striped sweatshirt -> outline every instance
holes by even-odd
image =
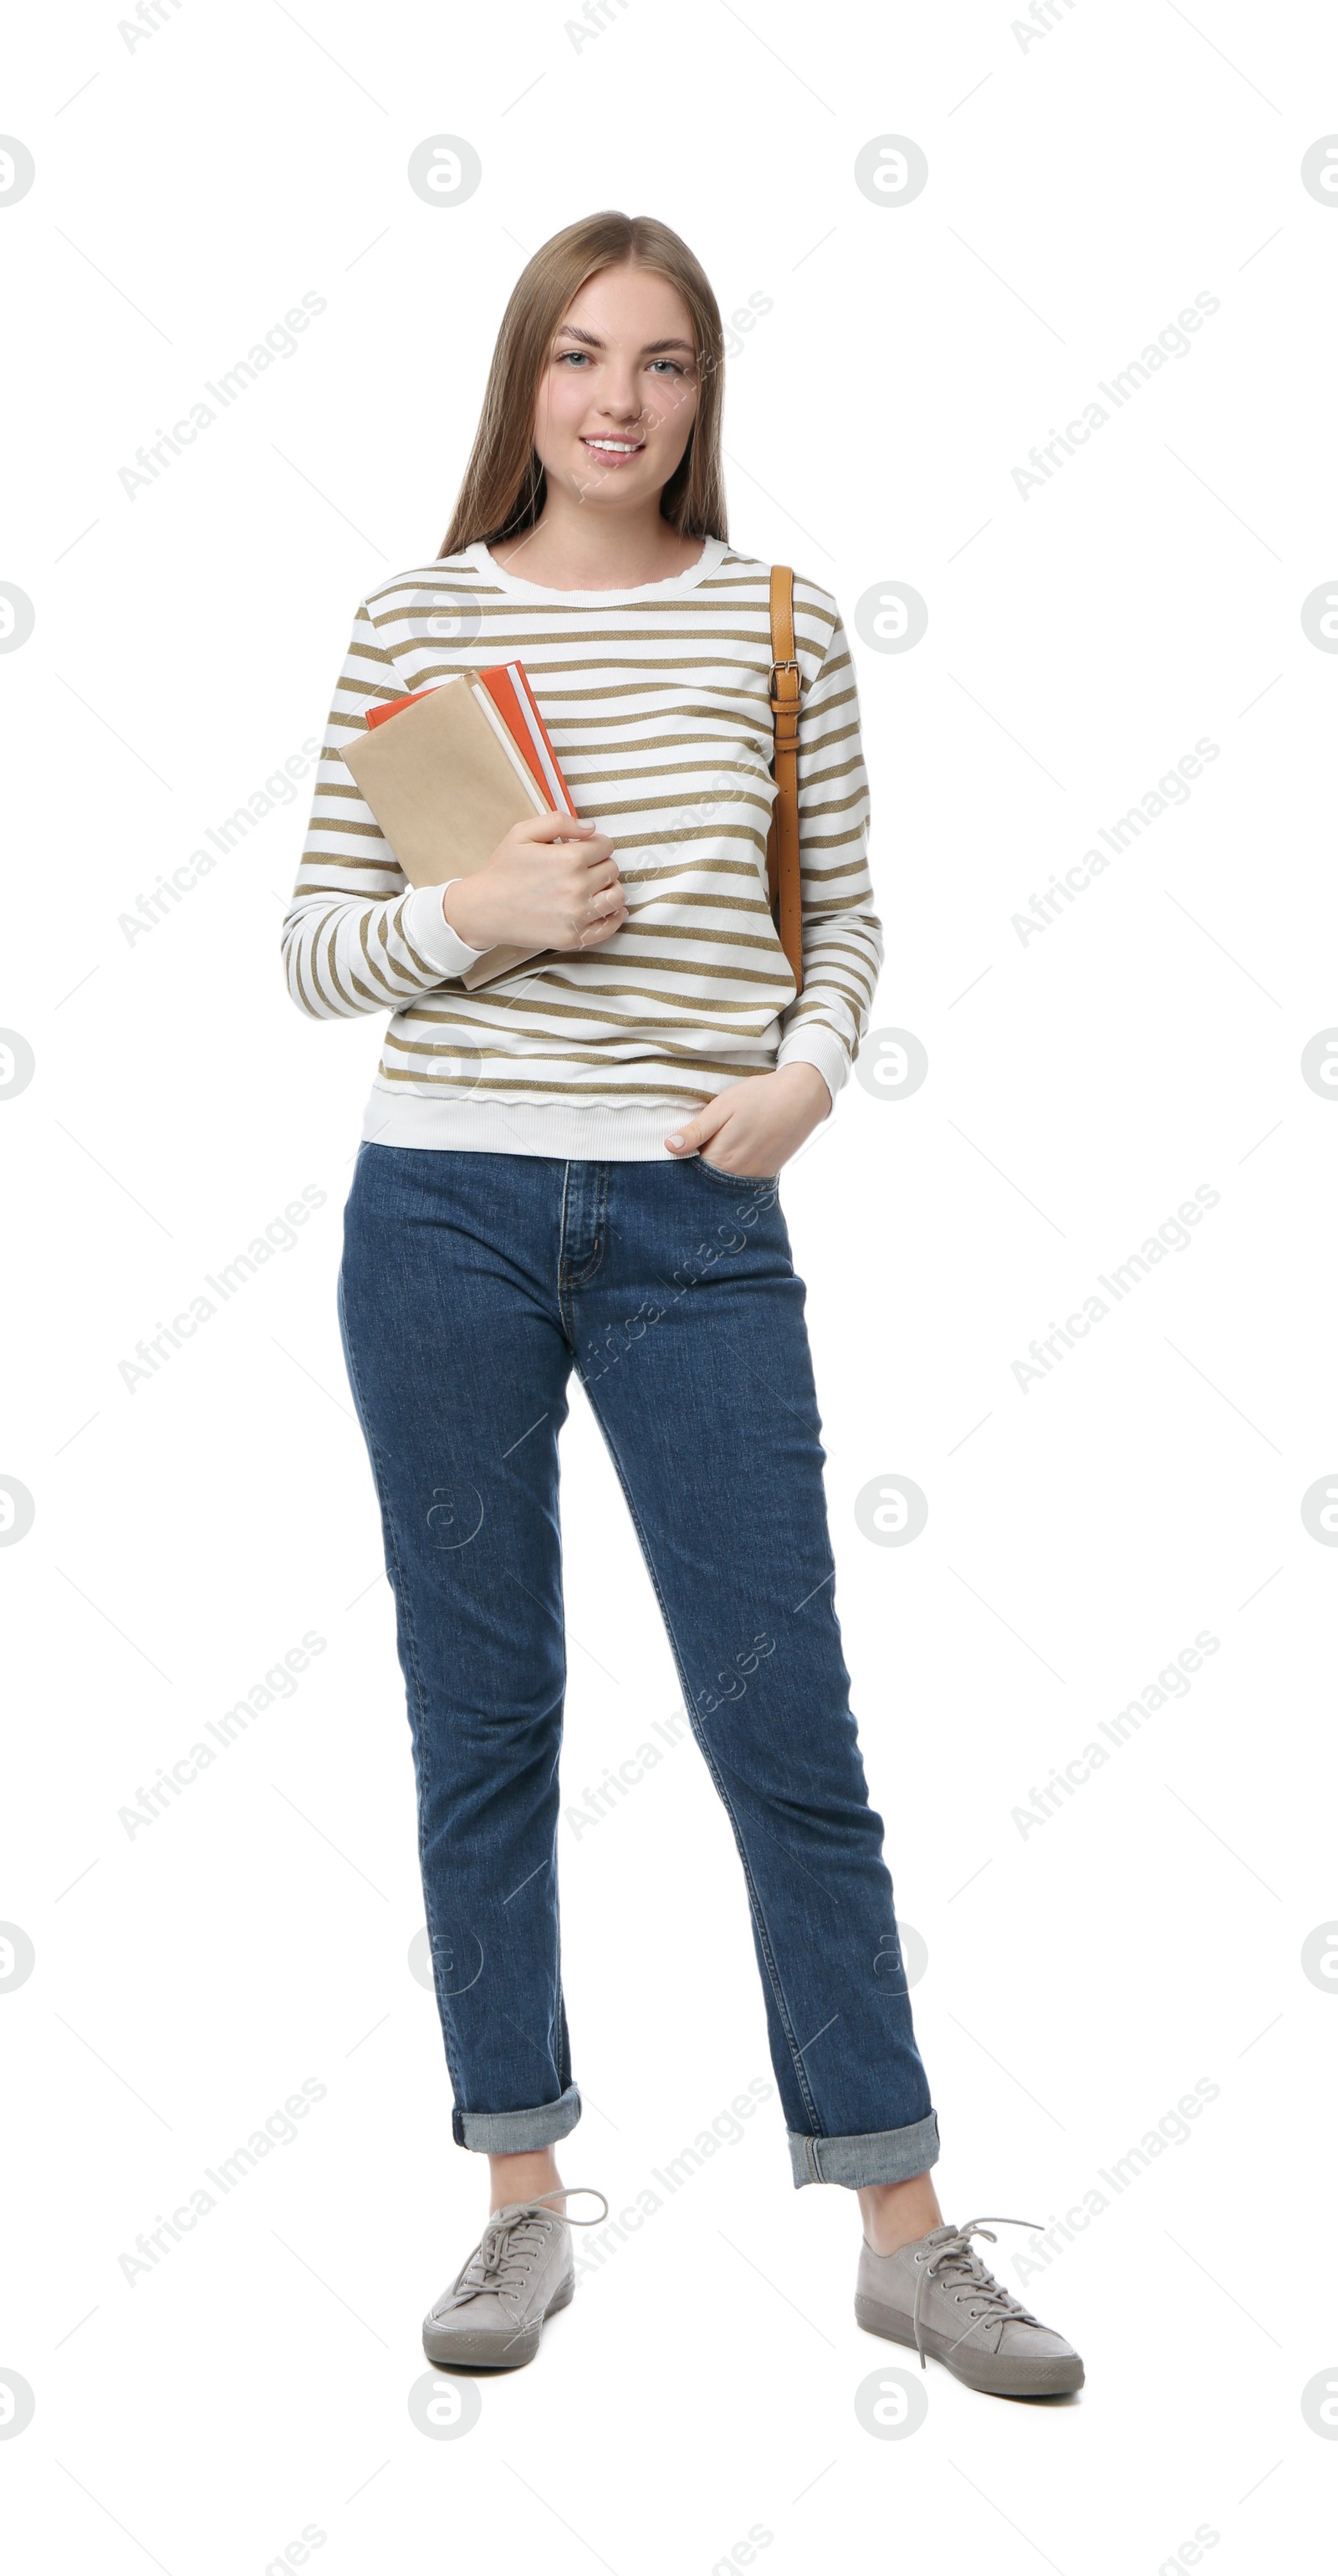
[[[530,1152],[576,1158],[660,1158],[673,1127],[727,1085],[796,1060],[817,1066],[834,1098],[847,1077],[867,1022],[883,950],[867,862],[868,794],[852,660],[834,598],[807,578],[795,577],[795,647],[802,687],[798,761],[804,978],[799,996],[769,912],[765,856],[773,783],[768,566],[713,537],[688,572],[647,586],[594,592],[552,591],[500,568],[482,542],[385,582],[359,604],[324,738],[309,827],[282,941],[291,996],[313,1018],[391,1012],[363,1134],[390,1145]],[[610,835],[629,911],[625,924],[598,949],[541,955],[471,994],[459,980],[477,955],[445,923],[439,887],[411,889],[339,751],[366,723],[368,706],[510,658],[523,661],[579,813]]]

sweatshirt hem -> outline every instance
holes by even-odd
[[[668,1160],[665,1140],[697,1112],[693,1105],[533,1104],[393,1093],[375,1087],[364,1111],[363,1142],[402,1148],[524,1154],[572,1160]]]

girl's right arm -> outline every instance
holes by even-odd
[[[310,820],[293,896],[283,926],[282,947],[290,994],[299,1008],[315,1018],[351,1016],[399,1007],[466,970],[480,953],[453,933],[442,914],[440,887],[411,889],[339,749],[366,725],[367,707],[406,693],[390,654],[379,643],[365,601],[357,609],[348,653],[337,684],[318,765]]]
[[[362,602],[326,729],[303,856],[283,930],[283,950],[291,998],[310,1016],[324,1018],[395,1009],[467,970],[489,947],[514,942],[563,951],[604,945],[627,917],[609,837],[564,815],[536,816],[513,827],[481,870],[451,883],[451,912],[480,942],[471,946],[445,919],[442,885],[411,888],[341,755],[341,745],[366,727],[368,705],[405,695],[404,682]]]

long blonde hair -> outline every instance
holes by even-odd
[[[606,267],[630,263],[664,276],[678,289],[689,311],[696,345],[700,391],[686,452],[661,493],[661,514],[681,535],[728,539],[721,454],[724,337],[717,302],[701,265],[677,233],[654,219],[607,211],[582,219],[556,234],[532,256],[513,289],[498,334],[474,443],[439,559],[458,553],[474,541],[499,542],[534,525],[545,507],[546,478],[531,435],[539,386],[559,324],[584,282]]]

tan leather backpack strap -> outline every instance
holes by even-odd
[[[797,768],[801,688],[799,668],[794,654],[793,573],[789,566],[773,565],[770,577],[771,674],[770,695],[774,733],[773,773],[777,787],[768,839],[768,887],[772,914],[782,946],[795,977],[796,993],[802,988],[802,927]]]

